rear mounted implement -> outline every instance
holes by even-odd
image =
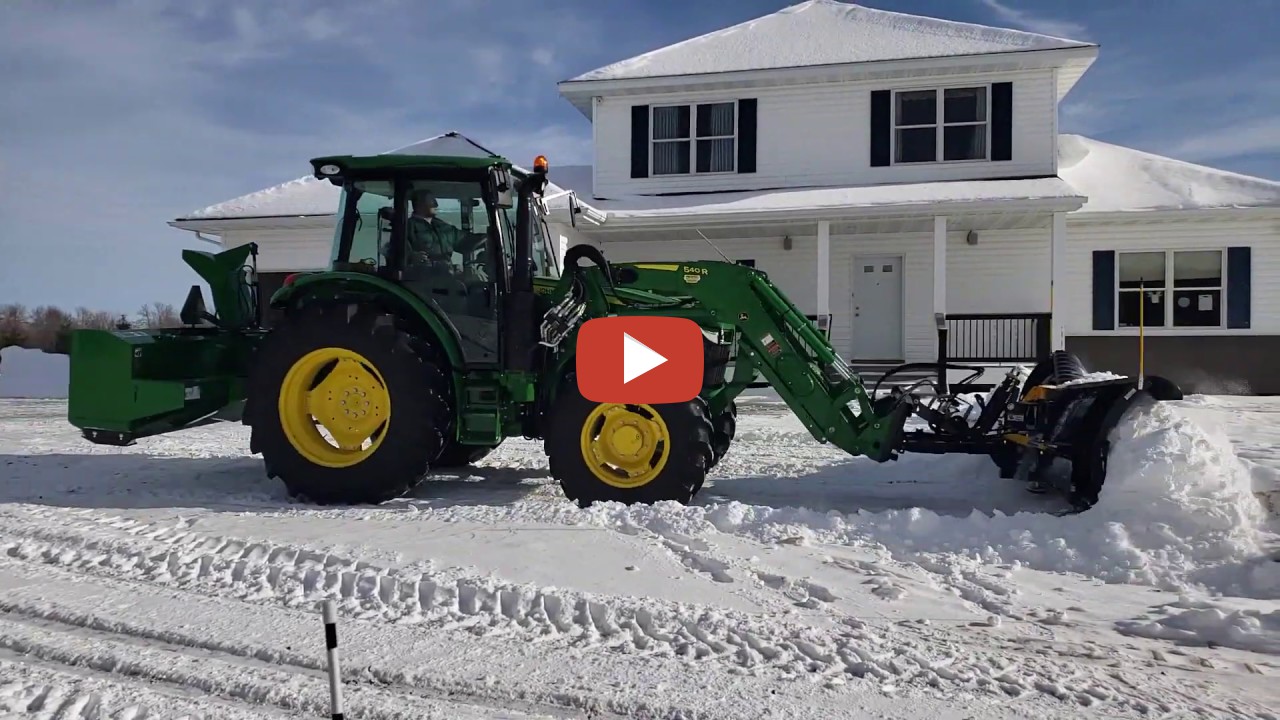
[[[71,333],[68,420],[95,444],[129,445],[139,438],[166,433],[219,420],[234,419],[244,398],[244,378],[254,344],[260,335],[254,266],[245,262],[250,254],[256,255],[256,246],[246,245],[217,254],[188,250],[183,257],[209,284],[218,307],[217,315],[207,311],[199,286],[193,285],[180,315],[183,327],[124,330],[81,329]]]

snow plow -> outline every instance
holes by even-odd
[[[1090,379],[1072,356],[1057,352],[1025,376],[1011,371],[983,403],[942,391],[870,391],[813,323],[759,270],[727,261],[610,263],[593,245],[574,245],[560,261],[545,227],[547,163],[540,155],[529,172],[502,158],[379,155],[322,157],[311,160],[314,176],[342,188],[329,269],[292,275],[269,299],[259,296],[253,244],[214,253],[186,251],[183,258],[210,288],[215,311],[208,310],[200,285],[193,285],[181,312],[182,327],[141,330],[78,330],[71,336],[69,420],[90,442],[118,445],[215,421],[238,421],[251,428],[250,451],[263,457],[266,476],[280,479],[293,497],[321,504],[379,503],[405,494],[433,472],[474,464],[511,436],[541,440],[553,475],[566,497],[584,507],[596,501],[689,503],[734,441],[738,396],[762,375],[817,440],[881,463],[907,452],[989,455],[1004,475],[1037,490],[1060,489],[1082,510],[1093,504],[1105,479],[1108,433],[1136,397],[1178,397],[1177,387],[1156,377]],[[609,406],[585,400],[576,384],[575,334],[587,319],[615,315],[652,315],[690,318],[702,328],[705,371],[700,395],[687,403]],[[1070,473],[1054,473],[1057,459],[1069,463]],[[269,307],[278,319],[269,325],[262,318]]]

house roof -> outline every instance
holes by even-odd
[[[191,222],[259,218],[278,218],[327,217],[335,214],[341,190],[328,181],[308,175],[261,190],[250,193],[191,212],[173,221],[178,227]],[[458,132],[449,132],[382,153],[396,155],[433,155],[484,158],[499,156]],[[551,196],[565,189],[553,183],[549,183],[545,195]],[[558,201],[552,200],[549,205],[556,206]]]
[[[770,14],[601,67],[575,77],[565,83],[610,80],[620,80],[926,58],[958,57],[985,54],[1090,47],[1094,44],[1033,33],[887,11],[835,0],[808,0]]]
[[[1089,199],[1080,212],[1123,212],[1260,207],[1280,207],[1280,182],[1235,173],[1103,142],[1078,135],[1064,134],[1059,136],[1059,176]]]

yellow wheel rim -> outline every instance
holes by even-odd
[[[386,425],[390,418],[391,402],[386,383],[374,365],[360,354],[345,348],[327,347],[312,351],[297,360],[286,374],[278,395],[278,408],[284,434],[295,450],[312,463],[327,467],[340,468],[353,466],[368,458],[377,450],[386,434]]]
[[[666,424],[656,410],[649,405],[600,404],[595,407],[583,422],[580,438],[582,457],[595,477],[609,486],[622,489],[633,489],[646,485],[660,475],[669,457],[671,449],[671,437]]]

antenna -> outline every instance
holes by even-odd
[[[699,230],[695,228],[695,232],[715,250],[727,262],[733,264],[734,262],[726,255]]]

